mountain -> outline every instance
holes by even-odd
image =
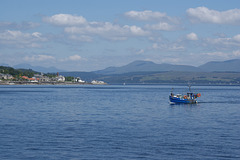
[[[109,84],[182,84],[186,85],[189,83],[194,84],[215,85],[239,85],[240,83],[240,73],[238,72],[190,72],[169,71],[165,72],[142,72],[134,73],[136,72],[122,74],[114,75],[106,75],[102,77],[100,77],[96,80],[101,80]]]
[[[209,84],[226,85],[233,84],[240,85],[240,59],[234,59],[226,61],[219,62],[209,62],[203,65],[196,67],[185,65],[158,64],[148,61],[135,61],[127,65],[119,67],[110,67],[103,70],[93,72],[100,76],[96,80],[102,80],[110,84],[121,84],[125,83],[129,84],[150,83],[160,83],[164,84],[168,83],[172,83],[176,84],[177,83],[186,84],[190,82],[194,84]]]
[[[240,59],[231,59],[233,60],[223,61],[212,61],[198,67],[196,67],[188,65],[182,65],[162,64],[157,64],[153,62],[149,61],[135,61],[129,64],[119,67],[109,67],[105,69],[96,71],[94,73],[105,75],[123,74],[127,73],[136,72],[161,72],[172,71],[191,72],[236,72],[240,72]]]
[[[29,64],[20,64],[13,66],[14,68],[19,69],[31,69],[35,71],[46,73],[53,73],[62,72],[65,70],[61,70],[54,67],[45,67],[37,66],[33,66]]]
[[[157,64],[153,62],[149,61],[135,61],[127,65],[120,67],[110,67],[102,70],[96,71],[94,73],[108,75],[117,74],[121,74],[135,72],[155,72],[174,71],[200,71],[200,69],[196,67],[192,66],[184,65],[180,65],[162,64]]]
[[[217,71],[222,72],[227,72],[225,71],[232,72],[240,72],[240,59],[232,59],[234,60],[222,61],[212,61],[198,67],[202,70],[209,72]]]

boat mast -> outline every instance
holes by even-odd
[[[191,94],[191,85],[192,84],[188,83],[189,91]]]

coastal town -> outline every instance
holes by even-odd
[[[42,73],[40,74],[35,74],[31,77],[25,76],[18,76],[14,77],[13,75],[9,74],[0,73],[0,85],[78,85],[82,84],[97,85],[103,85],[107,84],[103,81],[93,80],[90,82],[85,81],[83,80],[79,77],[65,77],[61,75],[60,76],[58,72],[56,75],[46,75]]]

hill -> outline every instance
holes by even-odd
[[[31,77],[35,74],[39,74],[39,72],[34,71],[31,69],[15,69],[11,67],[1,66],[0,67],[0,73],[7,74],[9,74],[15,77],[18,76],[26,76]]]
[[[222,61],[212,61],[198,67],[199,68],[202,70],[206,71],[207,72],[211,72],[215,71],[226,72],[226,71],[231,72],[240,72],[240,59],[232,59],[234,60]]]
[[[135,61],[126,65],[119,67],[110,67],[103,70],[96,71],[90,72],[60,72],[60,74],[66,77],[70,76],[73,77],[80,77],[81,79],[89,82],[93,80],[102,80],[110,84],[120,84],[125,83],[129,84],[144,83],[156,83],[160,84],[171,83],[181,83],[186,84],[189,82],[197,84],[233,84],[240,85],[240,59],[233,59],[235,60],[223,61],[217,61],[209,62],[201,66],[197,67],[186,65],[159,64],[149,61]],[[17,69],[15,75],[25,72],[25,74],[28,72],[32,73],[33,70],[29,69],[25,70],[21,70]],[[9,67],[9,71],[13,72],[13,68]],[[51,72],[51,70],[46,70],[46,72]]]
[[[131,84],[136,83],[182,83],[186,84],[189,82],[197,84],[235,84],[240,85],[240,60],[236,59],[232,60],[220,62],[210,62],[205,64],[198,67],[191,66],[185,65],[157,64],[153,62],[147,61],[135,61],[129,64],[119,67],[110,67],[103,70],[96,71],[92,72],[61,72],[60,74],[65,76],[82,77],[80,78],[87,81],[96,80],[102,80],[110,84],[118,84],[127,83]]]
[[[149,61],[135,61],[129,64],[119,67],[111,67],[101,70],[95,71],[94,73],[106,75],[121,74],[135,72],[167,72],[172,71],[191,72],[240,72],[240,59],[232,59],[234,60],[222,61],[212,61],[198,67],[196,67],[189,65],[182,65],[162,64],[157,64],[153,62]]]
[[[196,72],[200,71],[200,69],[196,67],[187,65],[180,65],[162,64],[157,64],[153,62],[149,61],[135,61],[127,65],[120,67],[110,67],[103,70],[95,71],[95,73],[100,74],[106,75],[119,74],[135,72],[156,72],[173,71],[196,71]]]
[[[62,72],[65,70],[61,70],[54,67],[45,67],[37,66],[33,66],[29,64],[19,64],[12,67],[15,67],[13,68],[20,69],[30,69],[34,70],[38,72],[49,73],[53,73]]]
[[[99,76],[99,80],[102,80],[110,84],[124,84],[122,83],[131,84],[172,84],[170,83],[179,84],[188,84],[189,82],[193,84],[212,84],[225,85],[232,84],[239,85],[240,83],[240,73],[238,72],[184,72],[174,71],[170,71],[168,72],[142,72],[134,73],[136,72],[114,75],[107,75],[100,77]]]

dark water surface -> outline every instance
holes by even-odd
[[[197,105],[169,105],[168,96],[173,86],[161,85],[128,85],[124,86],[116,85],[111,85],[107,86],[0,86],[0,160],[17,160],[60,159],[64,160],[101,159],[106,160],[111,159],[116,160],[121,159],[148,159],[152,160],[163,159],[224,159],[240,159],[240,86],[193,86],[191,89],[202,94]],[[186,86],[174,86],[174,92],[184,93],[188,91]]]

